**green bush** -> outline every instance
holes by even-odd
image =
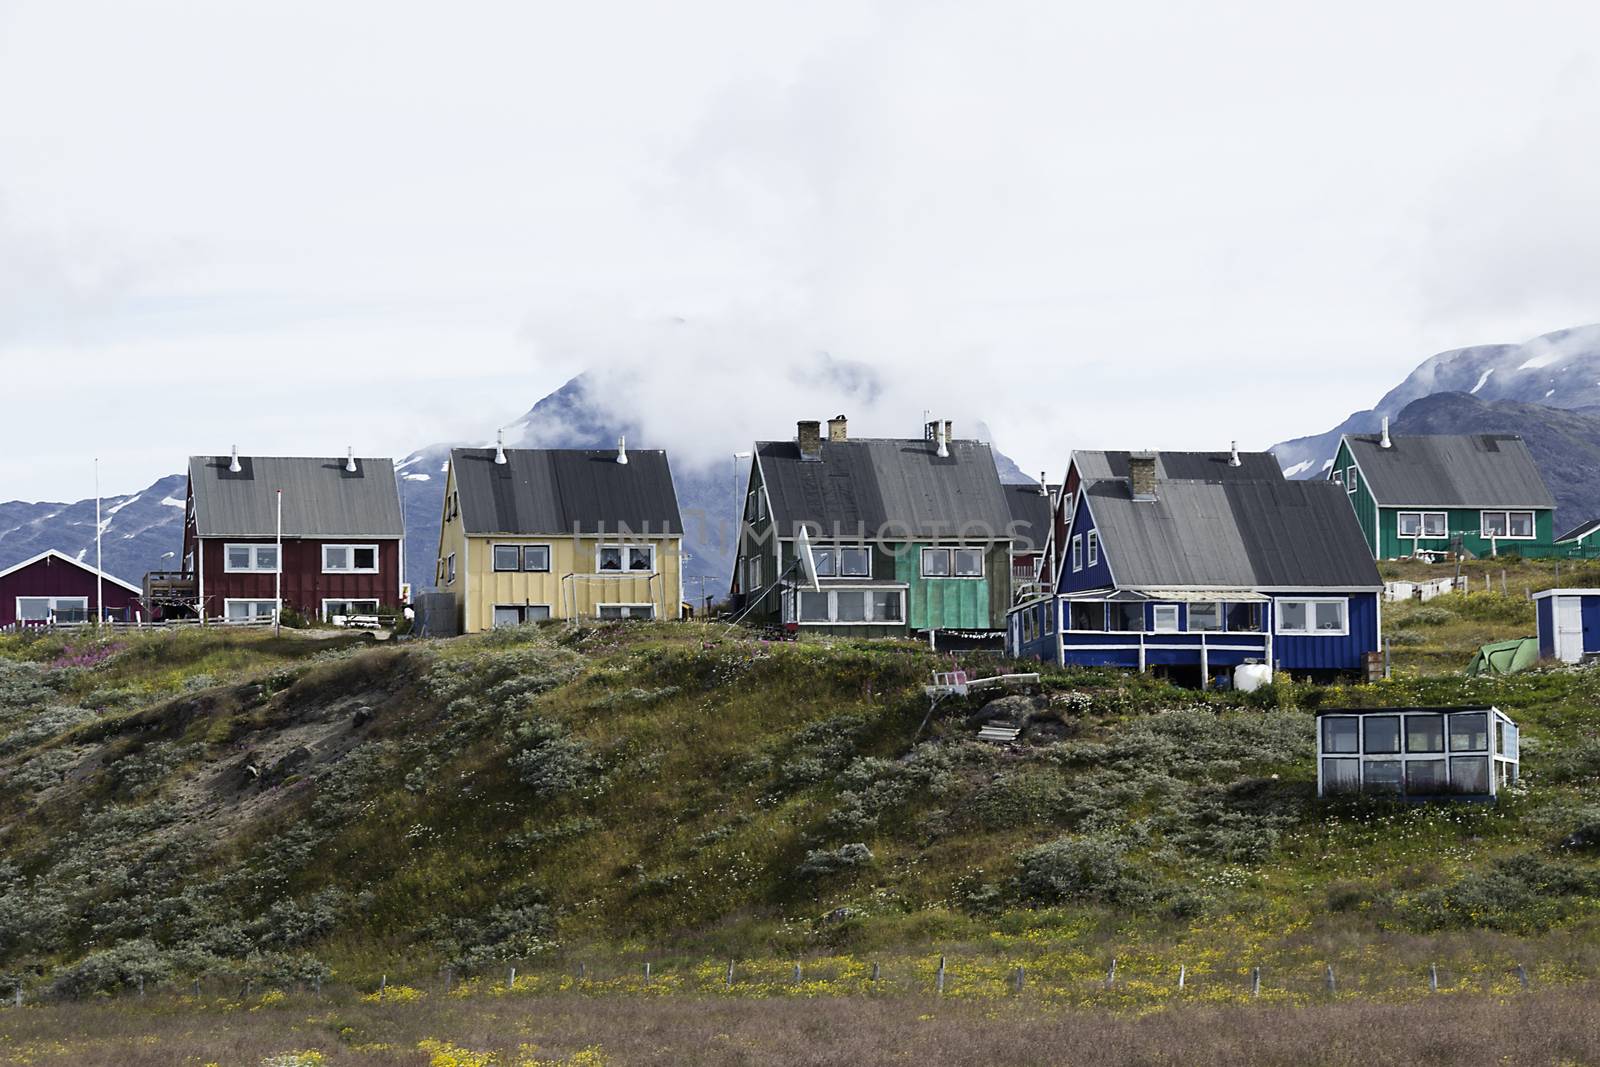
[[[1136,907],[1150,904],[1156,895],[1152,882],[1129,857],[1127,845],[1107,835],[1064,837],[1030,850],[1018,857],[1020,871],[1016,879],[1017,890],[1024,899],[1044,904],[1083,902]]]
[[[873,854],[864,843],[851,843],[832,850],[810,850],[796,872],[799,876],[806,879],[816,879],[867,865],[873,861]]]

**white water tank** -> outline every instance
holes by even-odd
[[[1252,692],[1272,681],[1272,667],[1267,664],[1248,664],[1242,664],[1235,668],[1233,680],[1235,690],[1242,692]]]

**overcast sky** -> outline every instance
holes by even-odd
[[[1600,318],[1600,5],[1575,3],[818,3],[406,3],[0,0],[0,360],[9,443],[0,450],[0,499],[77,499],[92,494],[90,456],[100,455],[107,493],[137,490],[194,452],[402,454],[430,441],[485,439],[575,372],[594,368],[619,396],[651,395],[650,441],[697,460],[849,405],[859,432],[914,434],[925,407],[985,423],[1026,470],[1060,469],[1071,447],[1265,447],[1367,407],[1429,353],[1470,343],[1510,342]],[[884,386],[871,401],[839,394],[836,362],[872,364]]]

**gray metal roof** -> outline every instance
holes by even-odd
[[[273,537],[276,531],[276,490],[283,490],[283,534],[287,537],[403,537],[404,528],[394,467],[390,458],[356,458],[354,472],[347,471],[345,457],[239,457],[240,472],[230,471],[231,456],[192,456],[189,462],[190,485],[194,498],[198,536]]]
[[[843,442],[823,441],[819,460],[803,460],[795,441],[757,442],[756,449],[775,523],[781,537],[793,537],[798,524],[812,524],[826,536],[902,539],[962,536],[971,540],[1010,540],[1011,510],[988,444],[973,440],[950,440],[948,458],[937,457],[935,443],[921,439],[855,439]]]
[[[626,465],[618,463],[616,450],[540,449],[505,449],[506,464],[494,463],[494,449],[455,448],[450,453],[465,529],[470,534],[555,534],[628,532],[643,535],[682,535],[683,525],[667,456],[664,451],[628,449]]]
[[[1344,437],[1370,490],[1380,505],[1395,506],[1555,508],[1555,504],[1524,441],[1514,434],[1392,436],[1390,449],[1381,447],[1379,434],[1349,435]]]
[[[1042,551],[1050,531],[1051,497],[1040,493],[1038,483],[1015,483],[1002,485],[1009,506],[1013,529],[1017,536],[1012,550],[1018,552],[1033,552]],[[1060,487],[1046,487],[1053,491]]]
[[[1159,482],[1155,501],[1134,501],[1126,479],[1094,482],[1085,492],[1117,585],[1126,587],[1191,586],[1307,589],[1346,587],[1377,588],[1383,584],[1355,516],[1339,486],[1320,481],[1237,481],[1228,483],[1180,480]]]
[[[1240,466],[1235,467],[1230,464],[1231,452],[1183,452],[1161,451],[1157,453],[1157,479],[1224,481],[1284,480],[1281,468],[1275,457],[1269,452],[1240,452]],[[1083,482],[1129,477],[1129,451],[1074,450],[1072,457],[1078,468]]]

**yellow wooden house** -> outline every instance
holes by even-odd
[[[627,450],[621,440],[616,450],[453,448],[447,465],[436,582],[438,590],[454,597],[459,632],[472,633],[495,627],[547,620],[676,619],[682,605],[682,523],[667,457],[661,450]]]

